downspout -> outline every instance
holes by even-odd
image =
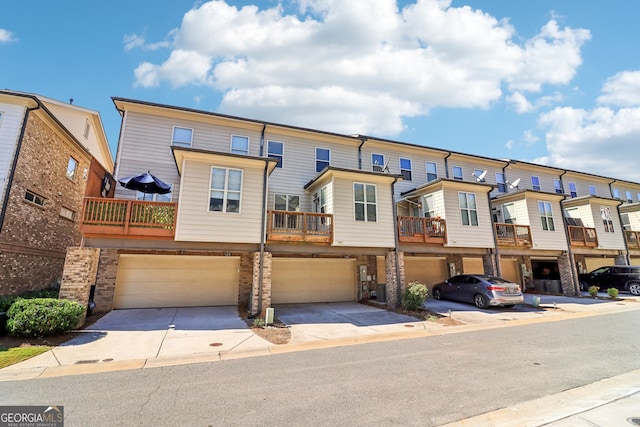
[[[445,176],[448,180],[449,176],[449,172],[448,159],[452,154],[452,152],[448,152],[447,156],[444,158],[445,170]]]
[[[563,227],[567,244],[567,254],[569,258],[569,261],[572,278],[572,281],[574,285],[573,289],[574,295],[580,296],[579,276],[576,270],[576,266],[574,261],[573,254],[571,247],[571,242],[570,235],[568,229],[568,225],[567,218],[565,214],[565,210],[561,202],[560,204]],[[560,177],[562,185],[562,177],[563,173]]]
[[[507,161],[503,167],[502,169],[502,173],[504,182],[503,184],[505,189],[505,193],[508,193],[509,187],[509,186],[507,183],[508,179],[506,173],[506,168],[512,163],[509,161]]]
[[[267,125],[266,123],[263,123],[263,127],[261,132],[260,145],[259,152],[259,156],[262,157],[264,152],[264,145],[265,141],[264,136],[265,138],[265,132]]]
[[[625,259],[626,265],[631,265],[630,252],[626,236],[626,232],[622,224],[622,219],[620,211],[620,206],[624,203],[620,203],[616,208],[620,225],[623,233],[623,239],[625,247]],[[609,187],[612,198],[613,196],[613,192],[612,185],[618,180],[614,180],[609,183]]]
[[[564,194],[564,187],[565,189],[563,178],[563,176],[569,171],[565,170],[564,170],[562,174],[559,175],[559,179],[561,186],[562,191]]]
[[[40,102],[36,101],[38,106],[31,108],[27,107],[24,117],[17,144],[11,167],[11,171],[7,182],[5,195],[0,213],[0,234],[2,230],[8,205],[10,194],[20,152],[30,112],[41,108]]]
[[[398,180],[397,176],[393,182],[391,188],[392,209],[392,213],[394,218],[394,237],[395,253],[396,287],[397,297],[396,306],[400,305],[402,290],[402,284],[400,280],[399,255],[399,244],[398,227],[397,208],[395,200],[395,184]]]
[[[118,170],[121,154],[120,150],[124,125],[125,117],[125,110],[122,110],[116,107],[116,110],[120,113],[121,117],[121,122],[118,141],[118,147],[116,152],[116,156],[114,164],[114,168],[113,173],[114,177],[118,177]]]
[[[490,211],[490,218],[492,225],[493,230],[492,231],[493,238],[495,251],[496,273],[497,276],[501,277],[502,275],[499,250],[498,242],[496,234],[496,229],[495,224],[493,221],[493,216]],[[490,192],[488,192],[487,197],[489,209],[491,210],[491,199]]]
[[[250,313],[249,318],[253,319],[261,314],[262,310],[262,297],[263,291],[264,269],[264,258],[265,246],[266,226],[267,204],[267,187],[269,160],[266,160],[263,178],[263,206],[261,222],[261,231],[259,255],[259,269],[258,280],[259,284],[258,295],[258,310],[254,313]]]
[[[362,148],[365,143],[368,139],[368,138],[359,136],[359,138],[361,142],[359,146],[358,147],[358,169],[361,170],[362,170]]]

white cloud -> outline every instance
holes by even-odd
[[[13,33],[7,30],[0,28],[0,43],[5,43],[17,41],[17,39]]]
[[[526,130],[523,137],[526,144],[530,146],[531,145],[535,144],[539,139],[531,130]]]
[[[155,43],[147,43],[145,37],[140,35],[136,34],[125,35],[123,39],[124,47],[124,51],[129,51],[135,48],[140,48],[144,50],[151,51],[163,48],[171,47],[172,43],[169,39],[175,32],[174,30],[168,34],[167,40]]]
[[[509,140],[505,143],[505,147],[509,150],[511,150],[512,149],[514,145],[514,141],[513,140]]]
[[[451,0],[418,0],[399,10],[396,0],[297,0],[299,15],[286,14],[282,6],[260,10],[256,5],[237,8],[222,1],[209,1],[185,13],[181,26],[167,37],[173,50],[162,64],[142,63],[135,69],[136,85],[146,87],[156,86],[166,82],[172,86],[203,85],[223,93],[221,111],[270,120],[333,131],[391,136],[403,130],[403,118],[427,114],[435,107],[464,108],[488,108],[503,96],[503,87],[516,92],[508,99],[525,112],[537,107],[525,99],[523,92],[539,92],[543,85],[569,83],[581,61],[580,48],[590,36],[587,30],[558,27],[557,21],[550,21],[537,36],[520,46],[514,41],[515,31],[508,22],[469,7],[451,7]],[[143,38],[134,35],[124,44],[131,47],[147,46]]]
[[[598,99],[598,103],[605,105],[612,105],[624,107],[640,106],[640,71],[625,71],[617,74],[607,80],[602,90],[603,94]]]
[[[557,108],[540,116],[539,122],[542,127],[547,129],[546,138],[548,155],[533,161],[574,170],[586,170],[597,174],[635,181],[640,181],[640,170],[635,159],[638,152],[638,142],[640,138],[640,108],[624,108],[617,110],[605,107],[588,110],[565,107]]]

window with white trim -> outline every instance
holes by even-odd
[[[330,165],[330,160],[331,154],[330,149],[316,147],[315,151],[316,161],[316,172],[320,172]]]
[[[618,189],[613,189],[613,198],[618,199],[620,199],[620,193]]]
[[[294,195],[275,193],[274,196],[274,209],[282,211],[289,211],[300,212],[300,196]]]
[[[628,213],[623,213],[619,216],[621,217],[622,225],[623,229],[627,231],[631,230],[630,217]]]
[[[498,192],[503,193],[507,192],[506,191],[506,186],[505,177],[504,173],[498,172],[495,173],[497,188]]]
[[[423,198],[422,204],[423,210],[423,214],[425,218],[433,218],[436,216],[435,212],[435,208],[434,199],[433,195],[424,195]]]
[[[230,152],[233,154],[248,155],[249,151],[249,137],[237,135],[231,135],[231,148]]]
[[[482,182],[482,183],[486,182],[486,178],[481,176],[484,174],[486,177],[486,171],[481,169],[474,169],[473,175],[477,182]]]
[[[372,165],[372,169],[373,171],[382,172],[385,165],[384,156],[385,155],[380,154],[372,153],[371,158]]]
[[[625,191],[626,198],[628,203],[633,203],[632,192],[630,191]]]
[[[437,164],[434,162],[425,162],[426,167],[427,181],[428,182],[432,181],[437,179]]]
[[[553,218],[553,213],[551,203],[543,201],[538,201],[538,207],[542,225],[542,229],[546,231],[555,231],[555,226]]]
[[[167,183],[171,189],[169,193],[164,194],[150,193],[145,193],[138,191],[136,193],[136,199],[144,201],[153,201],[170,203],[172,200],[172,184]]]
[[[32,192],[27,190],[25,193],[24,199],[29,202],[39,206],[44,206],[45,202],[45,198]]]
[[[188,148],[192,146],[193,130],[194,129],[175,126],[174,125],[172,135],[172,145],[182,147],[186,147]]]
[[[317,193],[314,194],[314,209],[316,213],[328,213],[328,185],[324,185]]]
[[[356,221],[373,222],[377,222],[376,184],[354,183],[353,190],[355,218]]]
[[[637,201],[640,202],[640,192],[638,192],[637,195]]]
[[[554,184],[555,193],[559,194],[563,194],[562,181],[559,179],[555,179],[553,180]]]
[[[407,158],[400,158],[399,163],[400,161],[400,172],[403,177],[403,180],[407,181],[411,181],[412,179],[412,167],[411,160]]]
[[[514,203],[510,203],[502,206],[503,213],[504,223],[511,224],[517,224],[515,205]]]
[[[240,213],[241,192],[242,188],[243,170],[217,167],[211,167],[211,174],[210,195],[209,206],[209,211],[228,213]]]
[[[462,225],[474,226],[478,226],[478,216],[477,209],[476,194],[474,193],[459,192],[459,204],[461,215]]]
[[[589,194],[593,196],[595,196],[597,195],[597,191],[595,185],[589,185]]]
[[[453,179],[459,180],[463,180],[463,168],[459,166],[452,166],[452,171]]]
[[[60,211],[60,216],[73,221],[74,219],[75,221],[75,213],[74,211],[63,206],[61,206]]]
[[[614,226],[611,211],[609,207],[600,207],[601,219],[602,217],[605,232],[611,233],[615,233]]]
[[[541,189],[540,180],[538,176],[531,176],[532,189],[535,191],[540,191]]]
[[[66,173],[67,178],[68,178],[73,181],[74,181],[76,176],[78,165],[78,164],[77,160],[72,157],[70,157],[68,161],[68,165]]]
[[[577,187],[575,182],[569,182],[569,183],[570,196],[573,198],[577,197]]]
[[[284,145],[282,142],[274,141],[268,141],[267,156],[278,161],[276,168],[283,168],[283,153]]]

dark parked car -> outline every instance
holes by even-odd
[[[433,286],[432,293],[435,299],[445,299],[473,303],[479,308],[485,308],[489,306],[499,306],[510,307],[524,302],[524,297],[518,284],[510,282],[502,278],[496,276],[478,275],[467,275],[463,274],[451,278]]]
[[[640,266],[605,266],[597,269],[587,274],[582,274],[579,276],[581,289],[587,291],[590,286],[598,286],[600,290],[605,291],[609,288],[615,288],[621,291],[627,291],[636,296],[640,296]]]

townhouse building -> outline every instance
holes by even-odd
[[[105,194],[105,184],[110,182],[113,162],[100,117],[97,112],[37,95],[1,89],[0,94],[0,294],[14,294],[60,284],[67,247],[80,245],[79,219],[85,196]]]
[[[124,177],[148,171],[173,187],[171,194],[151,196],[117,186],[114,198],[85,197],[81,226],[85,246],[68,249],[63,286],[82,301],[94,283],[97,309],[207,305],[240,305],[256,315],[273,304],[313,302],[354,301],[372,297],[397,305],[402,287],[413,280],[430,285],[459,273],[500,274],[533,291],[570,294],[578,293],[578,272],[604,263],[625,264],[634,259],[625,235],[632,235],[639,221],[638,199],[622,199],[630,194],[640,197],[640,184],[518,161],[490,158],[360,135],[345,135],[129,99],[112,98],[123,119],[114,175]]]

